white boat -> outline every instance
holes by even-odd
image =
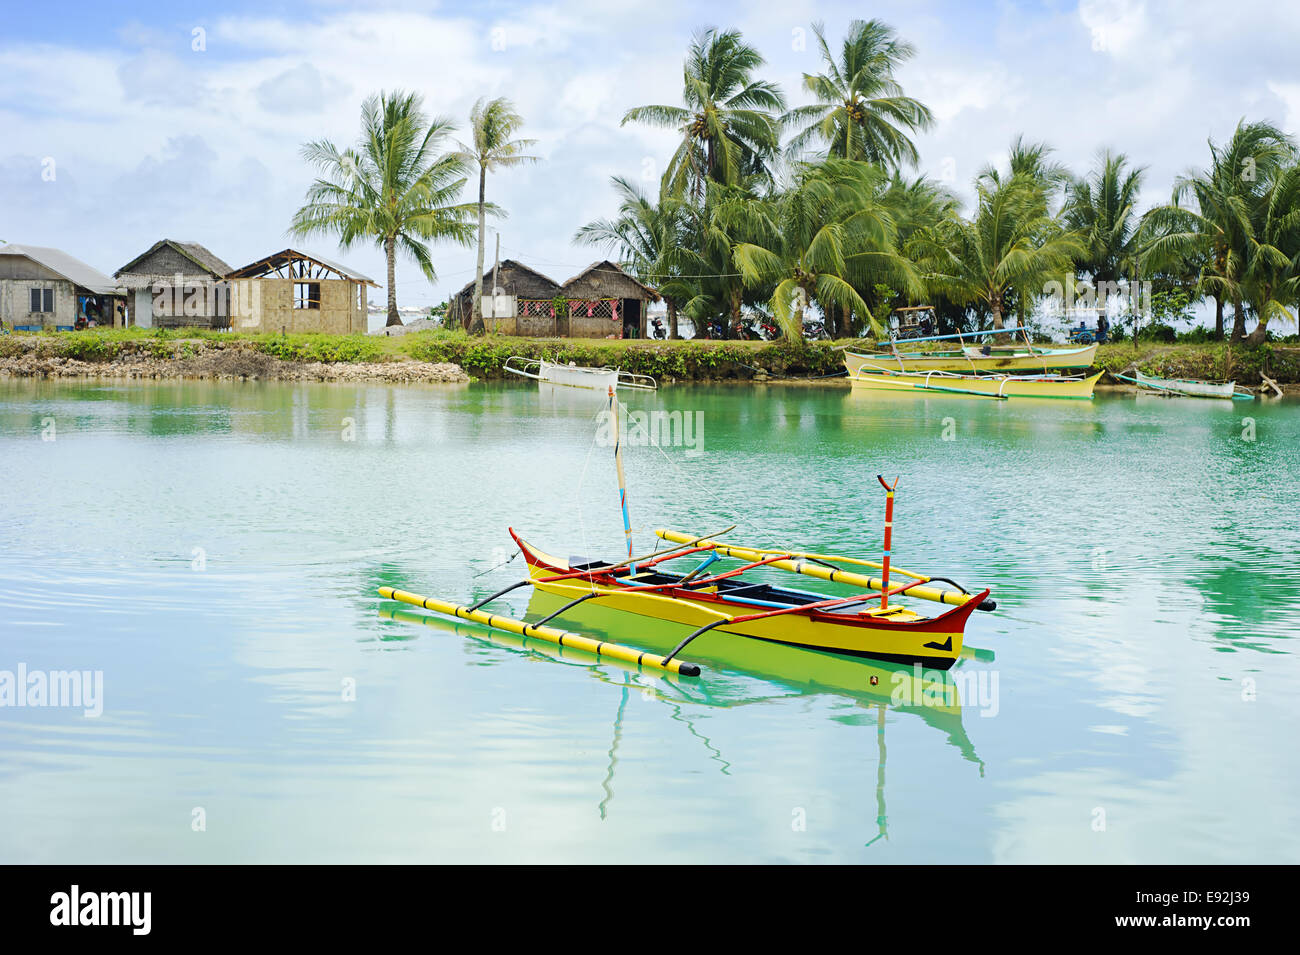
[[[656,390],[658,385],[652,377],[604,367],[595,368],[579,366],[572,362],[565,364],[554,363],[546,360],[512,356],[503,364],[503,371],[551,385],[584,389],[608,393],[609,389],[620,389]]]
[[[1216,382],[1192,379],[1167,379],[1146,374],[1134,369],[1135,378],[1117,374],[1116,377],[1136,384],[1143,388],[1168,394],[1223,399],[1232,399],[1239,396],[1235,386],[1235,381]],[[1239,395],[1244,398],[1254,396],[1246,395]]]

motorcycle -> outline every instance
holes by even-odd
[[[803,323],[803,333],[805,338],[811,340],[829,340],[830,337],[822,321],[805,319]]]
[[[652,327],[651,336],[653,339],[666,340],[667,336],[667,331],[661,319],[656,317],[651,320]]]

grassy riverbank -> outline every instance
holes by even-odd
[[[422,332],[399,336],[261,335],[183,330],[128,329],[52,334],[14,334],[0,337],[0,370],[24,375],[23,367],[54,361],[77,362],[83,373],[112,375],[114,365],[151,363],[164,370],[172,363],[231,369],[226,376],[259,378],[268,361],[293,365],[384,365],[406,362],[455,364],[479,379],[502,378],[501,365],[512,355],[590,366],[602,365],[653,376],[662,381],[796,379],[826,378],[843,372],[840,346],[867,348],[866,343],[711,341],[632,341],[472,337],[456,332]],[[1283,383],[1300,383],[1300,346],[1271,344],[1255,349],[1221,343],[1139,344],[1126,342],[1101,346],[1095,367],[1120,372],[1135,364],[1143,371],[1162,376],[1236,380],[1244,385],[1258,384],[1262,373]],[[392,366],[376,378],[391,378]]]

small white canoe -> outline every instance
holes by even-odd
[[[543,359],[531,359],[512,355],[503,365],[503,371],[552,385],[593,390],[605,393],[610,389],[626,388],[644,390],[657,390],[657,384],[652,377],[604,367],[595,368],[579,366],[574,363],[562,364],[550,362]]]
[[[1214,382],[1191,379],[1166,379],[1145,374],[1135,370],[1136,379],[1132,379],[1141,387],[1174,394],[1231,400],[1236,395],[1235,381],[1223,382]]]

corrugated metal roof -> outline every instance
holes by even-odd
[[[10,244],[0,247],[0,255],[20,255],[40,264],[76,285],[96,294],[112,294],[118,287],[111,278],[65,252],[53,248],[14,244]]]

